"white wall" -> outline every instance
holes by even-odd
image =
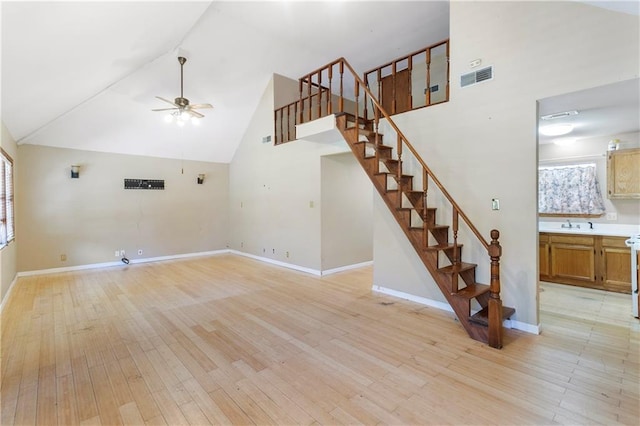
[[[18,254],[18,271],[29,271],[119,261],[114,255],[115,250],[124,249],[129,259],[148,258],[212,251],[226,248],[228,237],[228,164],[176,160],[48,147],[24,144],[19,147],[21,166],[18,175],[18,214],[17,233],[20,239]],[[124,178],[165,179],[165,190],[124,190]],[[81,164],[80,178],[70,179],[70,164]],[[205,183],[199,186],[195,180],[199,173],[206,173]],[[144,250],[142,255],[136,254],[139,249]],[[64,253],[66,261],[60,259]]]
[[[534,326],[538,324],[537,293],[537,181],[536,101],[551,96],[637,77],[639,60],[638,17],[609,11],[575,2],[452,2],[450,7],[451,71],[451,100],[447,103],[402,114],[395,121],[481,232],[488,238],[491,228],[500,229],[503,252],[501,262],[502,296],[505,305],[517,308],[516,321]],[[382,226],[395,235],[401,232],[375,213],[374,218],[374,284],[416,294],[430,292],[426,288],[436,286],[431,279],[410,279],[403,271],[404,254],[380,240]],[[484,65],[494,65],[494,80],[460,89],[459,76],[470,71],[469,61],[480,58]],[[501,210],[491,211],[491,198],[500,198]],[[488,284],[488,277],[481,271],[481,281]],[[464,247],[463,257],[471,251]]]
[[[337,231],[331,231],[331,227],[336,225],[334,219],[330,219],[334,201],[330,200],[324,223],[328,224],[330,233],[323,236],[323,217],[324,205],[322,191],[323,181],[334,187],[335,178],[323,176],[323,156],[345,152],[346,142],[323,143],[300,140],[275,146],[271,143],[262,143],[262,138],[274,133],[274,92],[279,106],[286,104],[298,98],[298,82],[278,75],[274,75],[273,79],[266,88],[230,166],[230,203],[231,233],[230,248],[252,255],[315,271],[347,265],[356,258],[360,263],[362,248],[340,260],[332,256],[324,265],[322,248]],[[362,231],[367,225],[362,225],[349,230],[341,225],[340,241],[362,241]],[[332,173],[337,170],[325,163],[326,173]],[[364,260],[371,260],[371,246],[369,242],[369,258]]]
[[[596,164],[597,177],[607,213],[613,212],[617,214],[617,220],[609,220],[605,217],[585,219],[597,223],[620,224],[631,224],[636,225],[640,224],[640,199],[607,199],[607,160],[606,153],[609,140],[616,138],[621,139],[620,149],[640,148],[640,132],[628,133],[580,139],[574,144],[566,146],[559,146],[552,143],[539,145],[539,160],[541,166],[547,166],[588,163]],[[542,217],[541,220],[548,222],[563,222],[567,218],[557,217]]]
[[[0,303],[4,304],[7,293],[17,274],[17,249],[19,237],[17,232],[15,240],[4,247],[0,251]],[[15,141],[2,122],[1,125],[1,134],[0,145],[5,152],[10,155],[13,160],[14,174],[14,202],[20,197],[16,190],[18,181],[17,174],[19,167],[18,153],[17,146]],[[14,213],[18,213],[17,208]],[[19,220],[16,217],[16,222]]]

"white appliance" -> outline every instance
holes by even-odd
[[[631,250],[631,272],[632,294],[632,298],[633,314],[635,317],[639,317],[639,308],[638,304],[640,295],[638,289],[638,265],[637,260],[638,256],[638,252],[640,252],[640,234],[637,234],[630,237],[625,243]]]

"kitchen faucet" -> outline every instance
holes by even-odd
[[[573,226],[571,222],[570,223],[570,219],[567,219],[567,223],[566,224],[562,224],[561,227],[562,228],[572,228]]]

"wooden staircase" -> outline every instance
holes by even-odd
[[[368,123],[363,127],[348,126],[350,122],[345,114],[337,114],[337,126],[384,201],[453,309],[463,327],[472,338],[489,344],[498,348],[502,346],[502,337],[490,340],[489,323],[489,303],[498,304],[501,314],[497,322],[501,325],[502,321],[515,313],[515,309],[501,306],[500,300],[491,296],[490,285],[478,283],[475,276],[477,264],[461,262],[462,245],[449,241],[450,226],[436,223],[436,208],[425,206],[425,191],[412,189],[414,176],[402,173],[402,162],[393,156],[394,148],[383,143],[383,135],[367,129]],[[498,262],[501,250],[498,242],[499,232],[495,230],[491,234],[492,240],[490,248]],[[482,309],[472,315],[472,300],[476,300]],[[442,266],[444,260],[447,264]]]
[[[503,320],[511,317],[515,312],[514,308],[503,307],[500,297],[500,280],[499,263],[501,255],[498,230],[491,230],[491,241],[487,242],[436,177],[366,85],[343,57],[299,79],[300,81],[300,101],[275,111],[276,130],[282,134],[282,122],[300,124],[326,115],[335,114],[337,127],[341,133],[427,269],[451,306],[461,324],[470,336],[495,348],[501,348],[503,339]],[[476,282],[476,264],[462,261],[462,245],[458,241],[461,221],[466,225],[465,229],[487,250],[490,263],[490,284]],[[438,222],[437,209],[426,203],[431,192],[430,186],[434,186],[442,200],[446,201],[452,213],[450,224]],[[354,94],[345,102],[343,89],[345,75],[353,79]],[[382,118],[391,134],[391,143],[387,145],[387,138],[380,131]],[[339,91],[335,95],[332,87],[336,74],[339,79]],[[290,110],[295,111],[295,118],[285,117]],[[473,313],[473,307],[480,308]]]

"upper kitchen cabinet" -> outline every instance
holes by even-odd
[[[636,199],[640,198],[640,147],[633,149],[628,149],[612,151],[608,152],[607,161],[607,193],[609,199]]]

